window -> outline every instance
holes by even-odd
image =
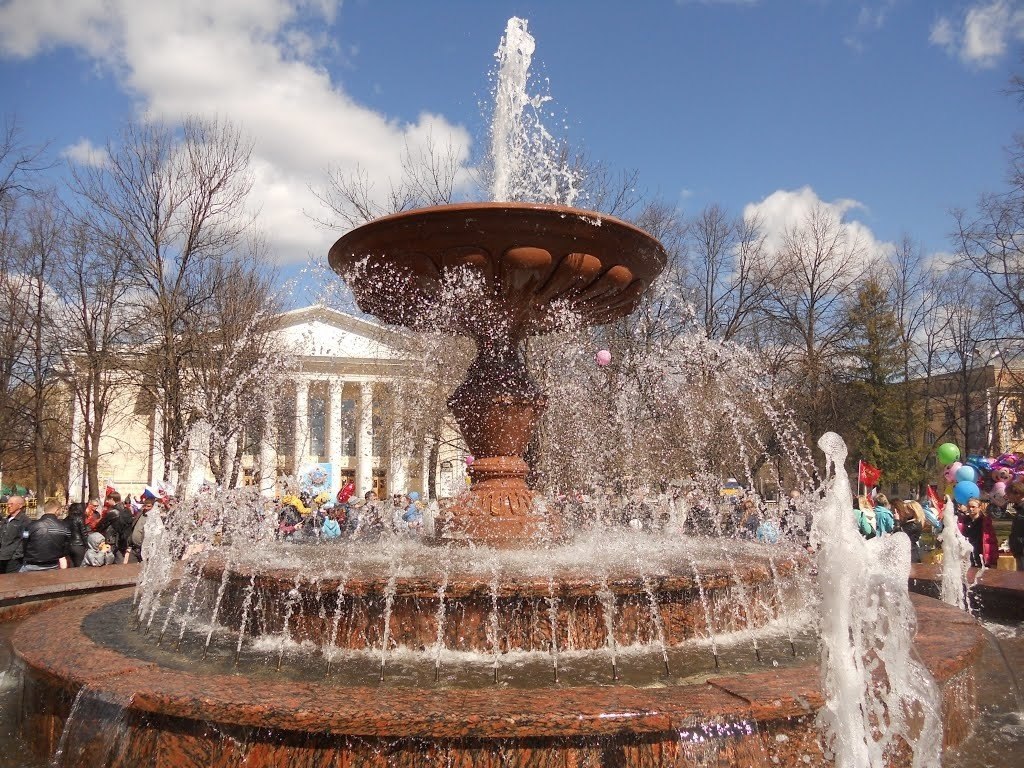
[[[935,433],[929,430],[925,434],[925,446],[931,446],[935,444],[937,438]]]

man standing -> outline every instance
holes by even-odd
[[[23,535],[26,528],[25,499],[20,496],[11,496],[7,502],[7,516],[0,533],[0,573],[13,573],[19,571],[22,565],[24,552]]]
[[[70,554],[71,531],[69,527],[56,516],[61,507],[57,501],[47,501],[44,506],[44,514],[27,526],[24,548],[24,562],[20,572],[26,572],[56,569],[67,565],[67,558]]]

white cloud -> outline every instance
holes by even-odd
[[[950,20],[945,17],[939,17],[933,25],[930,32],[929,40],[932,44],[947,48],[954,46],[951,52],[955,52],[955,46],[956,34]]]
[[[867,210],[863,204],[853,199],[842,198],[831,201],[823,201],[809,185],[795,190],[777,190],[759,202],[746,205],[743,212],[745,220],[759,218],[766,236],[766,244],[771,250],[782,246],[786,233],[803,226],[814,209],[822,209],[832,216],[845,231],[848,245],[856,244],[867,260],[885,256],[890,253],[893,247],[891,243],[877,239],[871,229],[861,222],[851,218],[850,213],[859,210]]]
[[[931,43],[943,48],[948,54],[958,56],[965,64],[981,67],[993,67],[1006,54],[1010,41],[1024,40],[1024,4],[1019,0],[992,0],[973,4],[965,12],[960,22],[941,15],[932,26],[929,37]]]
[[[865,45],[865,38],[874,32],[883,28],[887,21],[890,14],[898,0],[876,0],[878,1],[863,4],[859,9],[854,29],[844,37],[844,43],[849,47],[858,52],[863,52]]]
[[[381,194],[400,173],[400,155],[405,146],[419,147],[429,134],[437,144],[452,141],[465,162],[471,140],[466,130],[438,115],[424,113],[408,125],[357,103],[316,62],[316,56],[337,45],[325,30],[334,20],[341,0],[180,0],[169,3],[140,3],[135,0],[12,0],[0,7],[0,54],[27,58],[58,46],[69,46],[86,54],[115,74],[124,89],[137,99],[138,113],[175,122],[187,115],[227,118],[241,126],[255,141],[253,207],[258,210],[272,251],[280,261],[303,260],[309,253],[324,254],[335,236],[317,228],[301,211],[320,212],[308,184],[320,185],[327,165],[364,169]],[[67,150],[71,157],[88,157],[88,147],[80,142]]]
[[[82,138],[77,142],[64,148],[60,155],[79,165],[99,167],[105,165],[107,158],[107,152],[105,148],[96,145],[86,138]]]

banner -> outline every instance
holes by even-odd
[[[867,488],[872,488],[877,486],[882,475],[882,470],[865,461],[859,461],[859,481]]]

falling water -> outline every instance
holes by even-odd
[[[813,522],[812,537],[818,546],[817,565],[819,573],[822,603],[820,630],[822,645],[822,674],[826,700],[818,716],[835,757],[836,768],[884,768],[898,738],[913,746],[913,768],[939,765],[942,740],[941,705],[937,687],[930,674],[911,652],[917,620],[906,588],[910,570],[910,542],[903,533],[865,541],[851,520],[850,503],[851,491],[844,464],[848,451],[841,437],[828,432],[819,440],[830,474],[825,500]]]
[[[969,610],[969,603],[967,597],[967,574],[973,549],[970,543],[959,530],[953,501],[947,497],[943,512],[943,528],[939,535],[942,548],[941,593],[941,601],[965,611]]]
[[[82,707],[82,703],[88,694],[88,687],[84,685],[78,689],[67,717],[64,722],[63,728],[56,748],[50,762],[51,768],[60,768],[62,761],[63,755],[66,749],[70,732],[77,718]]]
[[[254,570],[251,576],[245,592],[241,609],[241,618],[234,658],[234,663],[236,667],[239,662],[248,621],[255,591],[256,581],[256,574]]]
[[[441,656],[445,646],[445,638],[444,631],[446,615],[446,606],[445,595],[448,585],[449,573],[447,565],[445,565],[440,583],[437,590],[438,605],[436,615],[436,633],[434,667],[435,671],[434,678],[437,683],[440,678]]]
[[[179,621],[179,632],[175,646],[175,650],[179,649],[184,638],[188,624],[193,615],[193,607],[195,603],[195,599],[201,580],[200,576],[202,568],[198,563],[191,580],[191,586],[185,608]]]
[[[210,644],[216,627],[223,598],[229,579],[231,564],[231,560],[226,560],[215,600],[210,621],[210,625],[205,640],[202,658],[205,660],[208,654]]]
[[[615,597],[610,589],[606,578],[602,578],[598,589],[596,593],[602,606],[602,612],[604,620],[606,633],[606,644],[611,660],[613,680],[618,680],[617,657],[617,646],[614,629],[615,609]]]
[[[338,651],[337,642],[338,632],[345,605],[346,584],[347,585],[350,563],[346,561],[342,570],[342,576],[340,577],[335,597],[335,610],[332,619],[328,646],[330,650],[327,667],[327,675],[330,675],[335,655]]]
[[[550,638],[550,651],[552,658],[553,680],[557,684],[559,681],[559,669],[558,665],[559,659],[558,637],[557,633],[558,599],[555,592],[555,584],[553,578],[549,578],[548,583],[547,612],[549,625]]]
[[[383,618],[380,669],[380,680],[384,681],[385,666],[391,637],[390,624],[396,590],[398,571],[397,566],[392,558],[391,572],[385,588]]]
[[[544,126],[538,114],[550,97],[528,94],[529,70],[535,47],[534,39],[527,30],[528,22],[524,19],[514,17],[508,20],[506,31],[494,56],[498,61],[491,129],[491,158],[492,168],[491,199],[498,201],[529,201],[573,205],[578,195],[579,173],[569,168],[559,156],[558,143]]]
[[[737,567],[734,558],[728,549],[724,549],[723,554],[730,570],[730,578],[736,586],[739,597],[739,607],[741,611],[745,612],[747,622],[753,622],[753,611],[754,607],[749,596],[746,585],[743,580]],[[755,656],[759,662],[761,657],[758,641],[755,634],[752,639]]]
[[[700,573],[696,563],[692,556],[688,556],[688,560],[692,570],[707,629],[716,668],[719,668],[719,660],[718,647],[715,633],[713,627],[708,599],[705,593]]]
[[[280,647],[277,665],[277,671],[281,671],[286,648],[291,643],[290,626],[290,622],[295,608],[301,601],[301,594],[300,587],[302,580],[301,573],[296,576],[293,587],[287,594],[285,600],[285,610],[282,631],[282,639]]]
[[[488,619],[487,638],[492,651],[493,681],[498,682],[500,650],[499,619],[498,608],[499,586],[499,574],[496,564],[492,569],[492,576],[489,587],[491,606]]]
[[[655,629],[656,638],[662,654],[665,676],[671,676],[665,637],[664,625],[653,584],[650,577],[643,573],[638,559],[638,570],[641,574],[641,581],[644,592],[647,598],[649,614]]]
[[[187,579],[183,578],[179,580],[178,585],[172,596],[171,602],[167,609],[158,639],[157,645],[160,646],[174,614],[181,595],[187,581]]]
[[[779,576],[774,556],[769,548],[768,555],[768,562],[772,580],[775,590],[778,607],[776,612],[783,615],[785,629],[793,656],[796,656],[796,650],[791,617],[788,611],[785,610],[785,597],[782,590],[782,581]]]

